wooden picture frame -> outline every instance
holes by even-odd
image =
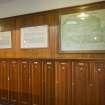
[[[59,11],[59,38],[57,39],[61,39],[59,41],[59,53],[105,53],[105,19],[105,2],[99,2],[101,3],[96,3],[92,4],[84,5],[76,7],[66,8],[64,11],[63,9]]]

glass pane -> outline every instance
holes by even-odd
[[[61,50],[64,51],[71,51],[88,50],[105,50],[105,9],[101,9],[101,10],[90,11],[81,13],[75,13],[71,14],[61,15],[60,19],[61,23]]]

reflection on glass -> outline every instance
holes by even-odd
[[[61,17],[61,50],[67,51],[72,50],[105,50],[105,9],[102,10],[90,11],[82,13],[78,13],[63,15]]]
[[[83,13],[81,13],[77,16],[81,19],[84,20],[89,17],[89,14]]]

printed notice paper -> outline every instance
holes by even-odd
[[[4,32],[0,32],[0,49],[5,48],[11,48],[11,31],[8,31]]]
[[[48,25],[42,25],[42,26],[28,27],[21,28],[21,48],[44,48],[48,47]]]

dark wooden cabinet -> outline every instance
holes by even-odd
[[[55,92],[56,96],[55,94],[56,105],[72,105],[72,95],[71,97],[72,93],[72,66],[71,62],[63,61],[57,61],[56,64],[55,80],[55,90],[56,88]]]
[[[90,77],[88,83],[88,90],[87,94],[88,102],[87,100],[88,105],[91,105],[89,104],[94,105],[105,105],[105,62],[94,62],[90,64],[90,68],[89,77]]]
[[[15,59],[1,59],[0,62],[0,104],[21,105],[105,105],[105,61],[81,60],[62,60],[56,59],[58,60],[50,59]]]
[[[105,95],[105,62],[95,61],[85,61],[79,60],[81,61],[66,62],[68,61],[60,61],[55,63],[56,67],[55,80],[55,101],[56,99],[55,103],[57,103],[54,105],[105,105],[105,99],[104,101]]]
[[[31,83],[32,91],[32,105],[43,105],[42,102],[42,95],[43,97],[42,90],[43,85],[42,82],[42,72],[43,74],[42,67],[42,62],[38,60],[37,62],[37,60],[33,60],[33,62],[32,60],[30,65],[31,71],[31,75],[32,85]]]
[[[55,67],[53,59],[52,61],[50,60],[46,60],[48,61],[44,61],[43,64],[43,80],[44,88],[43,86],[44,96],[43,98],[44,100],[43,99],[44,105],[55,105],[55,99],[54,101],[55,91],[55,79],[54,81],[55,77]]]
[[[29,61],[25,60],[21,61],[19,61],[19,66],[20,64],[19,71],[19,105],[30,105],[31,103],[31,79],[30,74],[31,72],[29,64]]]
[[[12,105],[18,105],[18,97],[19,83],[19,66],[18,61],[10,61],[9,64],[9,103]]]
[[[0,61],[0,103],[4,103],[4,104],[9,102],[9,81],[10,79],[9,74],[8,61]]]
[[[86,103],[87,99],[86,94],[87,96],[87,76],[89,68],[89,63],[85,62],[73,62],[72,69],[72,97],[73,101],[72,104],[75,105],[84,105],[88,104]]]

